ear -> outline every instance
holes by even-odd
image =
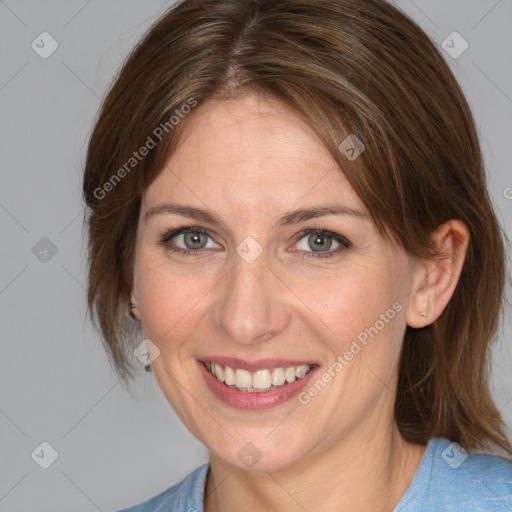
[[[130,301],[131,303],[129,306],[130,311],[129,312],[130,316],[136,320],[140,320],[139,314],[137,306],[138,303],[135,294],[134,288],[132,286],[131,293],[131,297]],[[136,306],[133,308],[131,307],[132,304]]]
[[[439,318],[453,294],[459,279],[462,270],[470,235],[466,226],[461,220],[451,220],[437,227],[431,236],[440,255],[433,260],[421,260],[414,271],[413,287],[406,317],[407,324],[414,328],[420,328],[430,324]]]

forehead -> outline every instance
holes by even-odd
[[[351,208],[362,207],[360,200],[352,190],[341,169],[315,132],[298,114],[281,102],[252,95],[233,100],[210,101],[198,106],[186,119],[178,142],[160,174],[145,193],[144,202],[149,206],[165,200],[184,200],[204,203],[216,208],[235,206],[250,208],[255,212],[265,212],[275,208],[287,210],[299,204],[304,206],[338,202]]]

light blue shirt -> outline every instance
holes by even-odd
[[[512,462],[495,456],[472,453],[468,454],[455,443],[443,438],[433,438],[429,442],[412,481],[402,498],[395,508],[393,512],[512,512]],[[203,512],[203,498],[209,464],[205,464],[187,476],[183,481],[145,502],[118,512]]]

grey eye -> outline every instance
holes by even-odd
[[[321,252],[328,251],[332,249],[335,249],[340,246],[339,242],[334,240],[332,235],[320,233],[313,233],[303,237],[297,245],[297,248],[301,250],[313,252]],[[333,243],[337,244],[333,248]]]
[[[208,234],[195,230],[188,230],[190,231],[185,231],[173,237],[173,243],[178,247],[183,249],[194,250],[198,250],[208,248],[213,248],[217,247],[215,243],[211,240]],[[210,242],[210,245],[207,244]]]

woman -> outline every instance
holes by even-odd
[[[123,383],[135,373],[133,352],[143,352],[166,398],[189,430],[210,450],[209,463],[152,499],[126,511],[181,511],[286,510],[344,511],[509,510],[512,505],[512,450],[489,390],[487,364],[501,309],[505,277],[503,240],[485,185],[485,173],[473,119],[464,95],[436,47],[416,24],[383,0],[184,0],[168,11],[148,32],[124,65],[105,100],[89,143],[83,191],[89,209],[89,308]],[[146,347],[139,346],[141,327]]]

